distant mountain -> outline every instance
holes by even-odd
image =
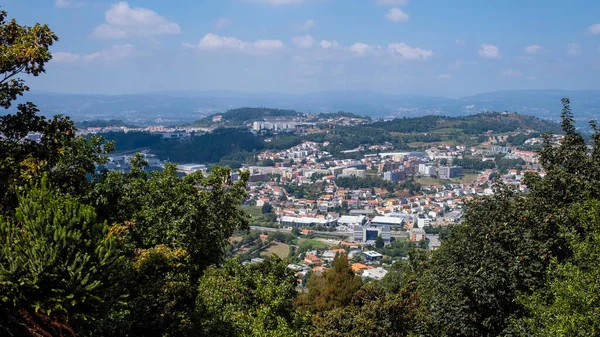
[[[29,100],[36,103],[44,115],[67,114],[77,121],[103,119],[118,119],[138,125],[161,123],[166,125],[187,123],[199,120],[209,115],[243,107],[275,107],[279,109],[294,110],[305,113],[316,113],[333,112],[341,110],[378,118],[412,117],[428,115],[440,115],[453,116],[468,115],[488,111],[512,111],[547,119],[558,120],[561,108],[560,101],[561,97],[570,97],[576,118],[581,122],[600,117],[600,91],[530,90],[521,91],[504,91],[480,94],[457,99],[438,97],[395,95],[365,91],[336,91],[301,94],[269,93],[246,93],[223,91],[160,92],[129,95],[102,95],[62,94],[35,92],[27,93],[21,101]]]

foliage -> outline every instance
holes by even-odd
[[[265,259],[262,263],[243,266],[236,260],[231,260],[221,267],[208,269],[200,280],[195,312],[200,323],[200,335],[211,336],[301,336],[305,324],[303,316],[298,313],[293,305],[293,301],[296,295],[296,279],[293,271],[287,268],[287,264],[274,256]]]
[[[47,25],[36,24],[32,27],[19,25],[14,18],[8,22],[6,21],[7,13],[4,11],[0,11],[0,52],[2,56],[2,60],[0,63],[0,72],[2,75],[2,80],[0,80],[0,107],[9,108],[15,99],[29,89],[21,78],[15,77],[20,74],[24,74],[33,76],[37,76],[45,72],[45,66],[52,58],[49,48],[58,40],[57,36],[53,33]]]
[[[355,292],[361,287],[362,281],[359,276],[355,276],[348,263],[346,254],[338,254],[335,258],[332,267],[321,274],[323,275],[313,274],[308,281],[307,286],[308,291],[298,296],[298,304],[302,307],[311,312],[320,312],[344,307],[349,304]]]
[[[14,218],[0,217],[0,313],[0,332],[11,334],[34,335],[34,331],[56,334],[88,331],[112,310],[116,309],[124,295],[119,291],[126,273],[124,259],[119,250],[115,236],[109,234],[107,222],[98,222],[93,208],[82,204],[70,197],[63,197],[51,191],[45,178],[39,186],[29,186],[19,197],[19,202]]]
[[[598,266],[600,262],[600,202],[596,200],[591,200],[575,207],[570,217],[572,221],[590,232],[590,236],[584,236],[571,228],[564,228],[573,250],[573,255],[568,261],[561,263],[558,259],[554,258],[548,269],[548,282],[529,296],[521,298],[522,302],[532,315],[524,320],[526,330],[531,332],[533,336],[596,336],[600,330],[599,322],[597,318],[600,313],[600,270]]]
[[[385,245],[385,243],[382,237],[380,236],[378,236],[375,243],[375,248],[383,248]]]
[[[313,319],[314,328],[313,335],[316,336],[392,336],[409,336],[415,328],[416,322],[415,312],[419,306],[420,301],[416,286],[412,285],[395,294],[386,294],[375,288],[366,286],[359,290],[353,297],[351,305],[339,308],[316,315]]]
[[[273,209],[273,206],[268,203],[264,203],[261,209],[262,214],[272,213]]]

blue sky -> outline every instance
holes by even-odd
[[[370,90],[397,94],[458,96],[505,89],[600,89],[600,1],[582,0],[502,1],[461,0],[146,0],[119,2],[88,0],[5,0],[2,7],[22,24],[48,23],[61,39],[52,49],[54,60],[47,66],[47,74],[29,81],[31,88],[40,91],[112,94],[178,90],[226,90],[260,92],[308,92],[330,90]]]

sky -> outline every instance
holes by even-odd
[[[32,90],[53,92],[118,94],[165,91],[227,90],[249,92],[284,92],[293,93],[366,90],[403,95],[430,95],[456,97],[498,90],[525,89],[558,89],[577,90],[600,89],[600,0],[515,0],[493,1],[471,0],[150,0],[111,1],[91,0],[4,0],[1,8],[21,24],[47,23],[60,39],[52,48],[53,60],[47,65],[47,73],[28,81]]]

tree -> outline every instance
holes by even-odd
[[[301,230],[297,227],[293,227],[295,228],[292,228],[291,233],[295,236],[299,236],[301,234]]]
[[[414,284],[412,284],[395,294],[386,294],[379,290],[369,286],[365,286],[354,295],[351,305],[322,313],[314,316],[313,321],[314,330],[312,335],[321,336],[373,336],[392,336],[396,337],[409,336],[415,330],[417,323],[416,313],[420,305],[419,295]]]
[[[17,191],[29,183],[30,178],[38,180],[46,173],[50,187],[78,196],[89,187],[89,176],[94,173],[95,165],[105,163],[107,159],[103,155],[112,149],[111,143],[102,145],[102,138],[92,137],[88,140],[76,136],[74,124],[68,117],[56,116],[50,119],[36,114],[40,111],[32,102],[17,105],[16,113],[0,117],[0,154],[0,214],[10,214],[17,205]],[[6,23],[7,12],[0,11],[0,49],[2,53],[2,62],[0,62],[0,106],[7,109],[12,106],[12,101],[29,89],[18,75],[38,76],[45,71],[45,65],[52,57],[48,48],[58,39],[47,25],[36,24],[32,27],[19,25],[14,19]],[[29,133],[39,133],[41,137],[39,143],[26,138]]]
[[[573,249],[573,255],[568,261],[561,263],[554,258],[548,269],[548,279],[546,284],[529,296],[524,296],[520,300],[532,315],[523,320],[524,325],[523,330],[534,336],[595,336],[600,329],[600,325],[596,317],[600,310],[600,269],[597,267],[600,263],[600,203],[597,199],[576,206],[571,216],[571,220],[584,226],[590,235],[581,235],[568,228],[564,228]]]
[[[132,161],[130,173],[112,172],[105,174],[86,198],[96,208],[103,219],[111,223],[131,222],[132,226],[121,229],[124,233],[122,241],[126,256],[130,259],[132,276],[126,286],[129,296],[127,311],[122,312],[117,320],[102,327],[114,329],[96,331],[100,335],[119,335],[142,336],[153,334],[164,336],[192,336],[199,323],[195,321],[193,315],[198,289],[198,280],[208,266],[223,263],[226,249],[229,245],[228,240],[235,231],[248,229],[249,217],[238,206],[246,196],[247,172],[240,172],[240,180],[231,183],[231,169],[215,167],[208,176],[199,171],[180,180],[175,164],[166,165],[163,171],[147,173],[143,168],[147,165],[138,154]]]
[[[375,243],[375,247],[378,248],[383,248],[385,245],[385,243],[382,237],[380,236],[378,236]]]
[[[448,159],[446,158],[442,158],[439,163],[441,166],[445,166],[448,165]]]
[[[494,197],[483,198],[470,203],[464,222],[453,227],[439,250],[434,253],[430,269],[422,286],[428,314],[428,333],[435,335],[463,335],[494,336],[536,332],[545,335],[553,331],[563,333],[576,330],[560,330],[573,325],[581,316],[576,315],[593,307],[568,307],[583,297],[593,298],[594,284],[586,281],[584,264],[577,259],[581,247],[569,240],[570,236],[592,237],[597,230],[585,225],[585,221],[573,219],[572,214],[577,210],[578,204],[600,199],[600,191],[596,188],[600,182],[600,163],[597,159],[600,152],[600,136],[596,130],[593,149],[588,153],[584,138],[575,130],[568,100],[563,100],[563,130],[566,135],[558,146],[554,145],[550,136],[546,134],[539,160],[548,174],[543,178],[534,172],[526,174],[525,182],[530,190],[527,194],[516,193],[496,183]],[[574,280],[577,276],[584,291],[577,293],[571,285],[564,291],[558,292],[554,285],[564,285],[563,280]],[[572,309],[577,313],[572,316],[557,316],[556,323],[542,323],[543,320],[565,312]],[[578,323],[585,327],[594,327],[584,320]],[[553,271],[553,266],[564,264],[564,268]],[[569,291],[574,302],[567,301]],[[570,268],[568,262],[580,267]]]
[[[348,264],[347,256],[344,254],[339,254],[334,258],[333,266],[321,275],[313,274],[310,278],[307,283],[308,292],[301,294],[298,298],[297,303],[309,311],[314,312],[321,312],[337,308],[341,308],[349,304],[355,292],[361,287],[362,281],[360,277],[355,275]]]
[[[273,206],[268,203],[264,203],[261,209],[262,214],[265,214],[272,213],[273,210]]]
[[[120,306],[119,301],[124,299],[121,289],[126,272],[124,258],[117,247],[117,239],[105,222],[98,222],[92,207],[81,204],[73,198],[58,195],[49,188],[46,178],[38,185],[29,186],[20,196],[14,219],[0,216],[0,288],[2,295],[0,306],[0,333],[10,335],[33,336],[87,334],[114,310]]]
[[[298,336],[303,335],[306,324],[304,317],[298,313],[293,304],[293,300],[296,296],[296,278],[293,271],[279,258],[273,256],[265,259],[262,263],[243,266],[236,260],[231,260],[221,267],[217,268],[212,267],[207,270],[200,280],[198,295],[196,303],[196,316],[200,324],[200,335],[211,336]]]

